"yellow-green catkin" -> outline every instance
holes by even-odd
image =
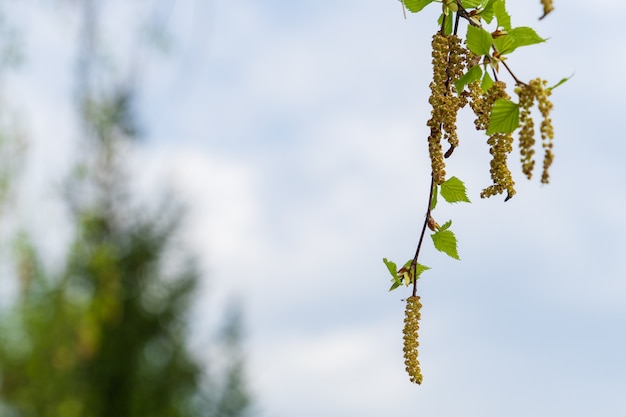
[[[486,130],[488,126],[489,120],[490,108],[486,106],[485,99],[485,94],[481,88],[480,83],[477,81],[469,84],[468,87],[470,100],[469,103],[471,108],[476,116],[474,123],[477,130]]]
[[[459,141],[457,133],[457,116],[458,112],[467,102],[466,96],[457,94],[453,84],[463,75],[465,68],[467,56],[467,50],[462,46],[460,38],[455,35],[447,36],[449,45],[449,56],[447,70],[447,87],[444,106],[442,114],[442,121],[445,138],[451,147],[455,148],[459,146]]]
[[[441,110],[445,102],[446,88],[445,84],[447,76],[446,72],[448,49],[448,45],[446,37],[437,34],[433,37],[432,44],[433,79],[430,85],[431,93],[429,101],[432,107],[431,117],[427,123],[430,129],[430,133],[428,138],[429,150],[433,180],[437,184],[443,183],[446,175],[444,157],[441,141],[442,137]]]
[[[553,105],[549,99],[551,93],[550,89],[545,88],[547,81],[539,79],[535,79],[529,83],[534,86],[535,96],[538,103],[539,110],[542,116],[542,120],[540,128],[542,140],[542,146],[544,150],[543,170],[542,175],[541,182],[545,184],[549,183],[549,169],[554,159],[553,148],[553,144],[554,132],[552,122],[550,115]]]
[[[432,105],[431,117],[426,125],[431,129],[428,139],[432,173],[434,182],[439,185],[443,183],[446,175],[442,139],[446,140],[453,149],[459,144],[456,126],[457,113],[467,102],[466,97],[457,95],[454,89],[454,83],[463,73],[466,65],[467,51],[461,44],[461,39],[455,35],[441,35],[439,32],[433,36],[432,47],[433,80],[430,84],[431,94],[428,102]]]
[[[548,83],[544,80],[538,78],[530,81],[527,85],[519,86],[516,90],[519,96],[520,114],[520,140],[519,142],[522,170],[529,180],[531,178],[535,163],[534,156],[535,151],[533,148],[535,144],[534,126],[534,122],[531,116],[531,109],[535,101],[538,103],[538,107],[542,117],[540,129],[544,153],[543,168],[541,183],[549,183],[549,169],[554,159],[553,150],[553,141],[554,133],[550,113],[553,106],[548,97],[551,95],[551,90],[544,87]]]
[[[474,123],[477,130],[487,130],[490,120],[492,107],[496,100],[502,98],[510,98],[506,92],[506,83],[497,80],[487,91],[483,91],[478,82],[469,83],[470,99],[470,105],[476,116]]]
[[[510,199],[516,192],[514,188],[514,182],[507,161],[508,155],[512,150],[513,137],[509,134],[496,133],[490,136],[487,142],[490,147],[490,153],[492,157],[490,164],[490,172],[493,184],[481,191],[481,197],[484,198],[507,192],[506,200]],[[469,91],[470,105],[476,116],[476,118],[474,122],[477,130],[487,130],[490,121],[492,108],[496,100],[501,98],[505,99],[509,99],[506,89],[506,84],[501,81],[496,81],[487,91],[483,91],[479,83],[475,81],[468,86]]]
[[[490,172],[493,184],[485,188],[481,193],[481,198],[486,198],[498,194],[502,194],[505,190],[507,194],[505,201],[509,199],[515,195],[514,182],[509,168],[507,162],[507,156],[513,149],[513,138],[511,134],[500,133],[496,133],[489,137],[487,142],[490,146],[490,151],[492,158],[490,165]]]
[[[531,111],[535,98],[534,88],[533,83],[521,86],[516,89],[519,96],[520,118],[520,134],[519,138],[520,158],[522,166],[522,171],[527,178],[531,179],[535,164],[534,156],[535,152],[534,148],[535,138],[534,122],[531,116]]]
[[[507,195],[506,200],[510,199],[516,192],[514,188],[514,182],[507,161],[508,155],[513,149],[513,139],[511,134],[495,133],[489,137],[487,142],[490,147],[490,153],[492,157],[490,164],[490,171],[492,184],[481,191],[481,198],[490,197],[497,194],[501,194],[506,191]],[[496,100],[501,98],[508,99],[510,98],[506,92],[506,84],[501,81],[497,81],[485,92],[477,112],[476,127],[481,130],[487,129],[491,115],[491,111]]]
[[[419,325],[419,321],[421,317],[420,310],[422,306],[419,296],[410,296],[407,300],[405,315],[403,334],[404,346],[404,354],[406,369],[411,381],[420,385],[423,379],[418,358],[418,350],[419,344],[418,339]]]

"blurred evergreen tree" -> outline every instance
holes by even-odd
[[[219,341],[222,346],[217,375],[208,372],[205,365],[188,348],[188,309],[200,275],[191,257],[180,252],[177,243],[179,225],[184,216],[183,210],[164,197],[158,208],[136,204],[131,197],[123,150],[134,144],[133,139],[138,131],[132,109],[133,85],[94,89],[89,81],[94,62],[89,59],[93,45],[87,45],[80,71],[83,78],[79,86],[79,107],[87,145],[82,163],[68,184],[66,197],[73,225],[74,238],[61,274],[47,271],[40,259],[34,243],[26,236],[21,236],[14,247],[20,298],[0,315],[0,416],[20,417],[244,417],[250,412],[250,399],[244,380],[244,364],[240,346],[241,327],[238,313],[231,316]],[[85,27],[93,17],[86,13]]]

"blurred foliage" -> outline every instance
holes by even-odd
[[[198,275],[191,269],[167,280],[158,272],[173,225],[151,219],[138,221],[119,230],[105,217],[96,212],[82,214],[77,220],[77,237],[68,257],[65,272],[59,277],[48,277],[42,268],[32,244],[23,237],[18,244],[19,274],[22,294],[9,319],[2,322],[0,353],[2,380],[0,395],[21,416],[191,416],[187,408],[198,393],[202,374],[200,365],[187,351],[185,329],[181,321]]]
[[[78,215],[76,237],[62,274],[56,277],[47,275],[31,242],[24,235],[17,241],[15,249],[20,285],[20,299],[0,322],[0,396],[13,415],[23,417],[82,416],[86,417],[109,416],[176,417],[181,416],[242,416],[250,403],[243,379],[243,362],[238,350],[240,340],[238,319],[228,320],[227,330],[221,338],[226,356],[220,356],[225,370],[218,381],[209,380],[199,361],[189,352],[185,325],[186,311],[199,275],[191,262],[175,274],[164,274],[167,250],[177,225],[175,212],[171,211],[164,219],[135,215],[121,227],[101,212],[93,211]]]
[[[123,87],[111,85],[96,92],[87,82],[79,86],[79,108],[86,145],[81,162],[68,182],[65,197],[73,229],[73,241],[60,271],[51,271],[42,260],[35,238],[23,233],[15,240],[12,257],[18,283],[18,299],[0,312],[0,416],[16,417],[242,417],[248,415],[251,402],[244,379],[245,364],[241,344],[241,317],[236,310],[228,316],[222,333],[210,348],[218,352],[214,363],[205,364],[188,347],[188,312],[200,275],[191,256],[181,249],[177,238],[184,211],[165,197],[157,208],[135,202],[125,166],[124,149],[138,144],[133,139],[138,132],[132,107],[134,87],[126,82]]]

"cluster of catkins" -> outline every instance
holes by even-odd
[[[421,304],[419,296],[410,296],[407,300],[403,332],[404,346],[404,354],[406,369],[411,381],[420,385],[422,381],[422,375],[418,358],[418,336]]]
[[[446,153],[448,157],[459,143],[456,127],[457,112],[468,103],[465,95],[455,94],[454,81],[464,74],[468,52],[461,44],[460,38],[455,35],[445,36],[438,33],[433,37],[432,48],[433,80],[430,84],[431,93],[429,101],[432,107],[431,117],[427,124],[430,129],[430,133],[428,138],[430,159],[431,159],[432,174],[435,184],[441,185],[446,179],[444,156],[441,140],[446,139],[450,147]]]
[[[479,63],[479,58],[463,46],[460,38],[455,35],[443,35],[439,32],[433,37],[432,46],[433,79],[430,85],[431,93],[429,101],[432,107],[431,117],[426,124],[430,130],[428,138],[428,146],[431,163],[433,183],[440,185],[446,180],[445,161],[459,144],[456,124],[458,111],[469,103],[476,117],[474,124],[478,131],[487,131],[490,123],[493,106],[498,99],[510,100],[505,83],[497,80],[485,91],[478,81],[470,83],[461,93],[456,91],[455,83],[468,68]],[[540,129],[544,153],[542,183],[547,183],[549,179],[548,171],[553,159],[552,147],[553,131],[550,116],[552,105],[548,98],[551,93],[550,89],[545,88],[546,82],[540,79],[535,79],[526,84],[519,82],[515,90],[519,98],[519,111],[520,132],[519,142],[522,170],[527,178],[531,178],[535,163],[534,157],[535,131],[531,111],[535,101],[543,118]],[[490,162],[490,172],[493,183],[480,192],[483,198],[506,192],[506,201],[516,193],[515,186],[508,164],[508,155],[513,151],[513,137],[511,133],[492,133],[487,140],[492,158]],[[418,335],[421,303],[419,297],[411,295],[408,299],[405,314],[404,339],[404,354],[406,369],[412,382],[421,384],[422,378],[418,356]],[[443,141],[447,142],[448,149],[444,154]]]
[[[427,124],[430,129],[428,141],[433,180],[435,184],[440,185],[446,180],[445,160],[459,144],[456,123],[458,111],[469,103],[476,116],[475,125],[478,130],[486,131],[489,126],[493,106],[497,99],[510,99],[504,82],[496,81],[484,92],[479,82],[470,83],[459,95],[454,83],[463,75],[466,69],[478,61],[478,57],[464,47],[457,35],[443,35],[439,32],[433,37],[432,48],[433,80],[430,85],[431,93],[429,100],[432,107],[431,117]],[[552,105],[548,98],[551,91],[545,87],[546,81],[536,79],[527,84],[518,83],[516,91],[520,99],[520,139],[519,143],[523,173],[530,179],[534,166],[534,123],[530,112],[535,101],[543,118],[540,129],[544,151],[542,182],[546,184],[549,180],[548,170],[553,160],[552,146],[553,130],[549,115]],[[513,149],[513,136],[509,133],[493,133],[487,140],[492,157],[490,168],[492,183],[480,193],[483,198],[506,192],[506,201],[515,194],[514,182],[506,159]],[[449,149],[444,155],[442,143],[444,139],[448,142]]]
[[[542,120],[540,130],[544,152],[543,167],[541,182],[545,184],[549,183],[549,174],[548,170],[552,163],[554,156],[552,151],[554,134],[550,114],[553,106],[548,97],[551,95],[551,90],[546,88],[546,80],[534,79],[527,84],[517,87],[515,92],[519,95],[520,101],[520,151],[523,171],[529,180],[532,176],[532,172],[534,167],[534,149],[532,148],[535,143],[534,134],[534,122],[530,115],[532,107],[535,101],[537,102],[539,111],[542,116]]]

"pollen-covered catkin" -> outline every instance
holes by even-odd
[[[519,115],[520,127],[519,145],[520,151],[520,158],[522,166],[522,171],[527,178],[531,179],[535,163],[534,157],[535,149],[534,151],[535,137],[534,122],[531,116],[531,111],[535,98],[534,85],[532,83],[521,86],[516,89],[519,97],[520,117]]]
[[[510,98],[506,92],[506,83],[497,80],[486,92],[482,90],[478,82],[474,82],[469,85],[470,95],[470,105],[476,116],[474,123],[477,130],[487,130],[491,115],[491,110],[495,101],[500,98]]]
[[[506,200],[510,199],[516,192],[514,188],[514,182],[507,161],[508,154],[512,151],[513,138],[510,134],[496,133],[491,135],[487,142],[490,146],[490,153],[492,157],[490,164],[490,172],[493,184],[484,189],[481,193],[481,198],[492,197],[490,196],[507,192]],[[475,123],[477,128],[481,130],[488,128],[491,115],[491,111],[496,100],[502,98],[509,99],[506,89],[506,84],[501,81],[497,81],[484,93],[481,101],[476,103],[472,106],[477,116]]]
[[[486,130],[488,123],[489,110],[485,105],[485,94],[481,88],[479,82],[475,81],[468,85],[469,95],[469,103],[471,108],[476,116],[474,123],[477,130]]]
[[[405,315],[403,334],[404,346],[404,354],[406,369],[411,381],[420,385],[423,379],[418,358],[418,348],[419,344],[418,339],[419,325],[419,321],[421,317],[420,310],[422,306],[419,296],[410,296],[407,300]]]
[[[549,183],[549,168],[552,163],[554,156],[552,151],[554,134],[550,114],[553,106],[548,98],[551,94],[551,90],[544,88],[547,82],[539,78],[531,80],[527,85],[519,86],[516,90],[519,96],[520,116],[520,140],[519,142],[522,170],[529,180],[532,176],[532,172],[535,164],[534,156],[535,152],[534,148],[535,142],[534,122],[531,115],[531,109],[535,101],[538,103],[538,107],[542,117],[542,121],[540,127],[542,142],[542,146],[544,150],[543,169],[541,183]]]
[[[449,56],[447,68],[447,80],[445,101],[442,111],[442,121],[445,138],[451,146],[455,148],[459,146],[459,141],[457,133],[457,115],[460,109],[467,104],[467,100],[465,96],[456,94],[453,85],[463,74],[467,57],[467,50],[462,46],[460,37],[452,35],[447,37],[449,45]]]
[[[454,82],[464,73],[467,51],[461,44],[461,39],[455,35],[442,36],[439,32],[433,36],[432,47],[433,80],[430,84],[431,93],[429,101],[432,107],[431,116],[426,125],[431,129],[428,139],[433,179],[438,186],[445,181],[445,166],[442,139],[446,139],[453,149],[459,144],[456,125],[457,113],[467,102],[466,96],[460,96],[453,90]]]
[[[446,72],[448,52],[448,45],[447,38],[439,34],[433,35],[432,47],[433,81],[430,83],[431,93],[429,101],[432,107],[431,116],[427,124],[430,129],[430,133],[428,138],[429,150],[433,180],[437,184],[442,184],[445,180],[445,164],[441,141],[442,137],[442,111],[445,101],[447,72]]]
[[[507,156],[512,151],[513,138],[511,134],[495,133],[489,138],[487,142],[490,146],[490,151],[492,158],[490,165],[490,172],[493,184],[485,188],[481,193],[481,198],[490,197],[494,195],[503,193],[505,190],[507,193],[506,201],[515,195],[514,182],[507,163]]]
[[[540,128],[542,140],[542,146],[544,150],[543,170],[542,175],[541,182],[545,184],[549,183],[549,169],[554,159],[553,150],[553,143],[554,133],[550,113],[553,107],[553,105],[549,99],[551,93],[550,89],[545,88],[547,81],[539,79],[531,80],[531,83],[534,87],[535,95],[538,105],[539,110],[542,116],[542,120]]]

